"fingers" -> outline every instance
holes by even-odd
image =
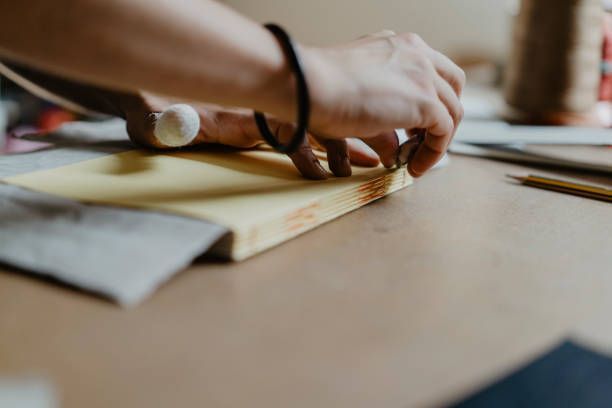
[[[187,146],[193,143],[200,132],[201,128],[201,124],[200,115],[190,105],[184,104],[177,104],[169,107],[155,117],[154,136],[163,145],[171,148],[175,148]]]
[[[417,149],[412,160],[408,165],[408,172],[414,177],[419,177],[436,164],[444,155],[444,153],[440,153],[440,151],[431,147],[430,143],[424,142]],[[429,134],[426,139],[429,137]]]
[[[454,133],[455,125],[450,113],[444,104],[438,100],[427,104],[423,112],[423,116],[424,120],[422,128],[427,131],[424,141],[417,149],[412,160],[408,166],[408,170],[412,176],[416,177],[420,176],[432,167],[444,156],[447,147]]]
[[[327,154],[328,164],[331,171],[336,177],[349,177],[352,173],[351,165],[366,167],[374,167],[378,166],[380,162],[378,154],[364,142],[358,139],[350,138],[339,140],[310,136],[310,142],[305,144],[310,148],[307,150],[296,152],[295,157],[290,156],[300,171],[305,177],[313,179],[322,179],[320,169],[323,169],[317,159],[316,165],[319,170],[314,177],[310,175],[317,172],[307,168],[305,166],[315,162],[316,156],[313,152],[313,147],[320,150],[325,150]],[[391,151],[393,147],[385,147],[385,150]],[[327,178],[329,174],[323,170]],[[379,145],[383,146],[382,141]]]
[[[293,153],[288,155],[297,169],[303,177],[313,180],[324,180],[328,178],[329,174],[321,165],[314,153],[310,145],[305,142]]]
[[[313,138],[312,144],[318,145],[327,152],[328,164],[331,171],[336,177],[349,177],[352,173],[351,165],[367,167],[376,167],[380,163],[379,154],[361,140],[353,138],[338,140],[337,139]],[[387,136],[381,137],[376,140],[380,151],[390,151],[394,148],[386,142],[388,138]]]
[[[346,139],[339,140],[318,138],[319,143],[324,147],[327,152],[328,164],[330,169],[335,176],[340,177],[349,177],[352,173],[348,145]]]
[[[347,65],[355,74],[354,79],[365,92],[356,94],[351,90],[346,92],[346,96],[333,100],[322,112],[330,112],[325,118],[313,121],[313,128],[331,138],[341,138],[348,134],[357,135],[378,154],[383,165],[391,168],[397,161],[398,141],[394,133],[387,131],[396,128],[404,128],[412,131],[423,129],[426,135],[410,157],[410,172],[418,177],[442,158],[463,116],[460,98],[465,82],[465,73],[448,58],[430,47],[416,34],[397,34],[387,30],[365,37],[347,46],[337,48],[333,58],[327,54],[324,58],[342,69]],[[373,72],[368,69],[370,63],[379,69]],[[367,56],[367,64],[360,61],[362,56]]]
[[[373,137],[361,139],[377,153],[382,163],[385,167],[390,168],[394,166],[396,161],[397,150],[399,146],[398,138],[394,130],[389,132],[385,132]]]
[[[117,99],[117,103],[122,111],[127,123],[127,130],[131,140],[137,144],[158,149],[171,149],[196,144],[201,137],[202,132],[201,123],[202,115],[191,106],[184,104],[171,104],[166,100],[151,94],[141,92],[133,95],[125,95]]]
[[[314,153],[311,146],[308,141],[308,138],[304,138],[302,143],[295,152],[288,155],[297,169],[302,175],[303,177],[314,180],[323,180],[328,178],[329,174],[321,165]],[[278,140],[284,143],[291,139],[295,130],[295,126],[288,124],[282,124],[274,126],[273,130]]]
[[[206,127],[204,132],[207,136],[207,142],[213,142],[240,148],[249,148],[261,142],[261,135],[254,121],[251,113],[240,110],[230,110],[224,109],[217,112],[209,112],[209,120],[205,121]],[[288,155],[296,168],[303,177],[314,180],[323,180],[329,178],[329,173],[322,167],[309,142],[310,138],[306,137],[294,153]],[[268,118],[268,125],[277,139],[283,143],[287,143],[293,136],[295,131],[295,126],[278,121],[273,118]]]
[[[443,157],[450,142],[457,128],[463,117],[463,107],[459,99],[466,81],[464,72],[446,56],[428,46],[417,34],[407,34],[404,38],[410,43],[423,51],[432,64],[436,72],[434,83],[438,100],[423,104],[422,109],[423,127],[427,132],[424,140],[417,149],[408,167],[410,174],[416,177],[420,176],[432,167]]]
[[[449,111],[442,101],[437,98],[422,103],[420,107],[421,111],[421,124],[416,128],[421,128],[427,130],[428,136],[433,136],[430,138],[426,137],[425,141],[431,140],[430,146],[436,150],[443,152],[446,147],[448,141],[453,135],[455,126],[454,121]]]
[[[246,113],[234,110],[222,110],[215,113],[208,130],[203,133],[208,134],[208,142],[212,141],[226,145],[243,148],[250,148],[261,141],[261,136],[250,112]],[[296,168],[303,177],[314,180],[323,180],[329,178],[329,173],[322,167],[309,142],[310,137],[306,137],[302,143],[294,153],[288,155]],[[277,139],[283,143],[286,143],[294,136],[295,126],[277,121],[270,117],[267,123]]]
[[[349,156],[351,164],[358,166],[367,167],[375,167],[380,164],[380,160],[378,154],[371,148],[365,143],[361,139],[350,138],[346,139],[348,147]]]
[[[158,140],[155,134],[155,127],[158,111],[142,101],[133,104],[125,113],[126,128],[131,141],[139,145],[159,149],[169,148]]]
[[[435,80],[435,85],[438,97],[445,106],[453,119],[454,126],[455,130],[463,118],[463,108],[459,98],[449,83],[439,76],[437,76]]]
[[[328,139],[320,137],[312,137],[309,144],[315,149],[327,152],[328,164],[330,169],[335,176],[344,177],[350,176],[352,172],[351,165],[366,167],[375,167],[380,164],[379,155],[361,140],[354,138],[349,138],[342,140]]]
[[[196,139],[196,144],[205,143],[213,143],[240,148],[251,148],[262,142],[260,135],[252,116],[251,112],[244,111],[237,109],[228,109],[204,105],[194,105],[201,118],[202,127],[200,135]],[[272,120],[269,123],[272,131],[276,131],[281,125]]]
[[[351,163],[364,166],[376,166],[379,162],[377,153],[358,140],[337,140],[309,137],[289,157],[299,172],[307,179],[321,180],[329,178],[329,173],[320,163],[309,142],[319,143],[327,153],[329,167],[333,174],[339,177],[351,176]],[[187,144],[189,145],[205,143],[217,143],[240,148],[249,148],[261,142],[260,135],[250,112],[244,112],[239,110],[219,109],[194,103],[192,106],[199,116],[201,125],[197,136]],[[145,146],[163,149],[175,147],[163,142],[155,133],[160,114],[170,106],[170,101],[152,96],[142,95],[142,97],[131,104],[126,115],[130,135],[133,140]],[[293,135],[296,128],[292,125],[280,122],[270,117],[267,124],[278,139],[285,144]],[[381,142],[378,150],[383,152],[390,151],[393,147],[385,149]]]
[[[190,146],[205,143],[216,143],[239,148],[249,148],[255,146],[262,141],[253,120],[251,112],[244,110],[223,108],[208,104],[194,103],[183,106],[180,102],[146,93],[141,93],[127,103],[123,103],[128,132],[132,141],[145,146],[160,149],[167,149]],[[178,129],[181,136],[189,129],[190,137],[186,138],[177,138],[175,134]],[[163,134],[164,127],[169,128],[168,136]],[[190,120],[187,127],[184,119],[190,115]],[[177,107],[182,107],[177,113]]]

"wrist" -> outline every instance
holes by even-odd
[[[336,103],[339,88],[343,80],[332,60],[330,51],[324,49],[313,47],[304,47],[300,49],[306,78],[310,92],[310,101],[311,107],[310,128],[316,133],[323,135],[331,136],[330,130],[333,125],[331,117],[331,113]]]
[[[286,58],[286,61],[294,77],[295,91],[297,99],[296,104],[296,117],[294,133],[290,140],[286,143],[281,142],[278,137],[270,129],[266,117],[262,112],[258,111],[254,112],[254,117],[256,125],[263,139],[278,152],[288,154],[294,153],[304,142],[309,125],[310,113],[311,106],[310,101],[309,91],[301,59],[297,50],[297,46],[293,42],[291,38],[283,28],[273,23],[264,25],[275,37],[278,41]]]
[[[329,56],[323,49],[295,44],[296,51],[300,59],[310,96],[310,109],[311,113],[310,124],[312,128],[321,131],[329,127],[329,121],[327,117],[328,107],[333,105],[332,99],[336,93],[336,89],[340,80],[329,60]],[[280,45],[276,41],[275,46],[278,53],[276,63],[268,65],[265,76],[257,93],[259,95],[257,104],[254,108],[272,115],[281,121],[292,123],[296,121],[297,96],[295,75],[289,67],[285,56]]]
[[[258,77],[255,86],[251,88],[249,99],[251,102],[250,107],[255,110],[265,112],[285,121],[293,121],[296,109],[296,86],[294,76],[281,45],[275,37],[266,30],[262,28],[265,32],[265,41],[264,43],[265,55],[260,66]]]
[[[338,104],[338,92],[346,81],[345,76],[341,75],[337,66],[334,62],[333,51],[322,48],[304,46],[294,42],[294,47],[299,59],[309,92],[310,114],[309,128],[315,132],[324,135],[330,135],[333,128],[333,117]],[[297,119],[297,93],[296,76],[290,66],[289,60],[282,46],[273,34],[266,32],[267,40],[262,42],[267,52],[264,67],[255,91],[251,94],[253,103],[246,105],[257,111],[264,112],[285,123],[295,123]]]

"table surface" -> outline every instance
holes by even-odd
[[[60,285],[6,270],[0,274],[0,376],[43,375],[56,385],[64,407],[156,406],[251,407],[387,407],[434,406],[452,401],[472,392],[569,336],[604,351],[612,352],[612,211],[610,204],[517,185],[505,179],[506,173],[527,174],[527,167],[453,155],[450,167],[432,172],[412,186],[243,263],[229,264],[203,261],[176,276],[144,304],[129,310]]]

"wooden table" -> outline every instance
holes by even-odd
[[[42,374],[55,383],[65,407],[397,407],[437,405],[462,397],[569,336],[612,353],[612,206],[605,203],[519,186],[505,179],[505,173],[527,174],[525,167],[454,156],[450,167],[433,172],[409,188],[241,264],[201,263],[180,274],[139,307],[126,311],[103,300],[11,271],[0,274],[0,375]]]

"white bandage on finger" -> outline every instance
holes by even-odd
[[[171,106],[163,112],[156,115],[156,120],[154,130],[154,135],[160,143],[168,147],[182,147],[191,143],[196,137],[200,130],[200,118],[197,112],[191,106],[184,104],[177,104]]]

